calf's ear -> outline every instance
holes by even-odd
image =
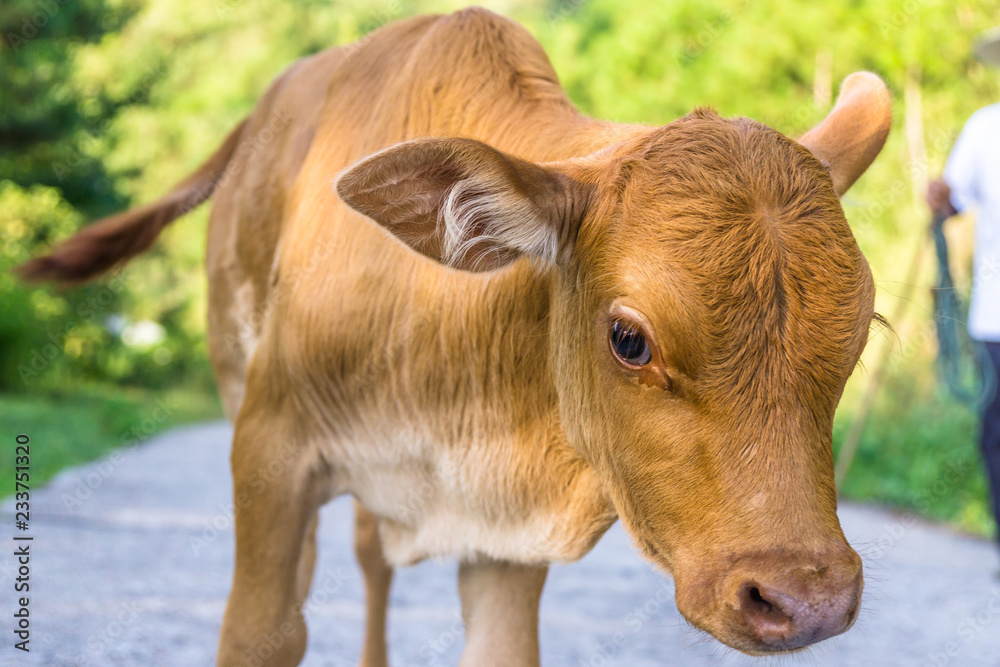
[[[889,131],[891,119],[891,100],[886,85],[877,75],[869,72],[856,72],[844,79],[835,107],[823,121],[800,138],[799,142],[830,168],[835,190],[838,196],[846,192],[871,164],[883,147]]]
[[[456,268],[481,271],[497,268],[524,254],[558,264],[568,258],[586,203],[589,190],[557,165],[543,165],[515,158],[476,140],[452,138],[427,138],[400,143],[364,159],[340,175],[336,183],[337,194],[350,207],[376,221],[415,250]]]

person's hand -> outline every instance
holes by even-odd
[[[956,214],[957,211],[950,201],[950,187],[943,179],[939,178],[929,183],[926,198],[928,204],[932,211],[936,216],[949,217]]]

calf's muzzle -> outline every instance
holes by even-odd
[[[852,625],[858,614],[863,586],[861,559],[848,546],[826,554],[796,557],[784,552],[753,559],[763,566],[736,569],[728,575],[725,587],[730,629],[742,640],[740,648],[751,653],[767,653],[793,650],[807,646],[844,632]]]

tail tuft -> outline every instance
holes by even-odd
[[[50,254],[32,259],[14,269],[19,277],[28,282],[55,282],[71,285],[83,283],[109,270],[148,249],[162,230],[169,223],[206,199],[207,195],[201,198],[190,197],[187,202],[178,202],[172,193],[158,202],[109,217],[86,227],[78,233],[60,244]]]

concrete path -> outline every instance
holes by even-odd
[[[211,664],[232,570],[233,550],[228,453],[231,431],[224,423],[178,429],[138,447],[64,473],[31,496],[31,654],[13,650],[13,505],[5,502],[0,518],[4,543],[0,564],[0,665],[82,665],[191,666]],[[807,653],[780,660],[781,664],[822,666],[887,665],[994,667],[1000,664],[1000,580],[996,579],[997,557],[991,544],[875,509],[846,504],[841,514],[847,536],[866,557],[866,589],[863,615],[848,635],[824,643]],[[695,665],[747,665],[755,663],[686,626],[673,603],[673,584],[639,560],[617,524],[588,556],[576,564],[552,568],[542,603],[542,664],[548,667]],[[311,635],[304,665],[355,665],[361,635],[362,587],[351,553],[351,502],[342,498],[324,509],[321,521],[320,556],[308,614]],[[463,639],[452,563],[429,562],[400,571],[395,582],[390,622],[392,664],[396,667],[456,665]]]

